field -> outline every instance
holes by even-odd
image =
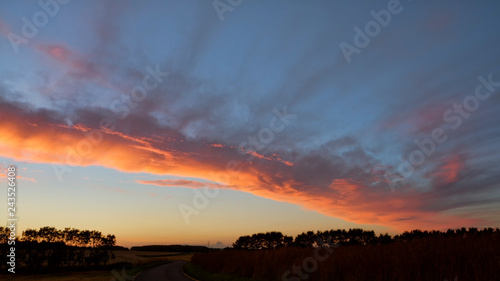
[[[500,237],[499,232],[487,235],[460,237],[434,237],[405,242],[396,242],[386,245],[381,244],[375,245],[343,246],[336,248],[315,248],[283,247],[274,249],[260,250],[229,250],[207,253],[195,254],[192,259],[193,264],[207,271],[214,273],[228,274],[268,281],[283,280],[295,281],[299,280],[326,281],[393,281],[399,280],[414,281],[434,280],[438,281],[465,280],[469,281],[500,280]]]
[[[132,268],[122,272],[122,268],[118,267],[112,270],[81,272],[73,272],[53,274],[33,275],[27,275],[25,276],[17,274],[3,275],[1,280],[12,281],[16,280],[25,281],[33,280],[42,281],[73,281],[77,280],[88,281],[109,281],[113,278],[126,274],[126,276],[133,276],[142,270],[151,266],[167,262],[170,260],[183,260],[190,261],[192,254],[181,253],[163,252],[128,251],[115,251],[115,258],[110,261],[111,264],[118,264],[124,262],[129,262],[133,264]],[[7,279],[3,279],[6,275]]]

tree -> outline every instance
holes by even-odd
[[[280,232],[274,232],[260,233],[254,234],[251,236],[241,236],[233,243],[233,247],[237,249],[248,249],[252,250],[276,248],[291,245],[293,241],[292,237],[284,235]]]
[[[307,231],[309,232],[305,233],[304,232],[298,235],[297,236],[294,241],[294,245],[300,247],[306,248],[313,247],[313,246],[317,239],[316,240],[316,236],[313,231]]]
[[[386,234],[380,234],[378,238],[378,243],[383,244],[388,244],[393,242],[392,239],[392,238],[389,234],[385,233]]]
[[[84,230],[79,232],[76,238],[77,244],[78,246],[82,247],[86,247],[90,242],[91,236],[91,232],[88,230]]]
[[[78,245],[78,241],[79,233],[80,231],[77,229],[68,227],[63,230],[63,240],[67,245],[74,246]]]
[[[49,242],[49,243],[58,241],[62,241],[61,236],[62,233],[54,227],[52,227],[46,226],[39,229],[38,234],[39,239],[40,239],[43,241]]]
[[[0,226],[0,244],[6,244],[8,240],[8,237],[10,232],[8,228],[6,226],[5,228]]]
[[[26,229],[22,234],[24,242],[25,241],[34,241],[38,242],[38,231],[34,229]]]
[[[64,268],[105,264],[113,257],[113,250],[116,243],[116,237],[109,234],[105,236],[99,231],[80,230],[73,228],[66,228],[63,230],[59,230],[54,227],[50,227],[46,226],[39,229],[26,229],[23,233],[18,250],[19,256],[16,251],[16,261],[20,268],[24,268],[32,272],[37,272],[48,269],[54,271],[59,271]],[[0,227],[0,240],[1,238],[1,232],[5,229]]]

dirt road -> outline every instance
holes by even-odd
[[[146,270],[137,275],[134,281],[194,281],[186,276],[182,273],[182,268],[186,261],[173,261],[173,262]]]

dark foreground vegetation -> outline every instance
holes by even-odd
[[[107,263],[113,256],[113,251],[115,248],[116,239],[114,235],[102,235],[100,231],[81,230],[70,228],[59,230],[53,227],[43,227],[38,230],[34,229],[28,229],[24,231],[21,237],[17,237],[9,240],[9,236],[10,231],[6,228],[0,226],[0,253],[2,262],[0,268],[2,273],[7,272],[7,267],[11,268],[8,263],[10,258],[8,255],[13,256],[15,260],[15,273],[37,273],[69,271],[77,270],[100,269],[106,268]]]
[[[297,281],[301,280],[324,281],[367,281],[416,280],[459,281],[500,280],[500,230],[489,229],[463,228],[444,232],[416,230],[392,237],[387,234],[376,236],[370,231],[358,230],[333,230],[321,232],[310,232],[304,233],[291,240],[278,232],[263,233],[240,237],[234,244],[234,249],[194,255],[192,259],[194,266],[213,273],[232,275],[270,281],[280,280]]]

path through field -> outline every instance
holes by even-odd
[[[146,270],[140,273],[133,281],[193,281],[185,276],[182,272],[182,268],[186,261],[173,261],[173,262]]]

